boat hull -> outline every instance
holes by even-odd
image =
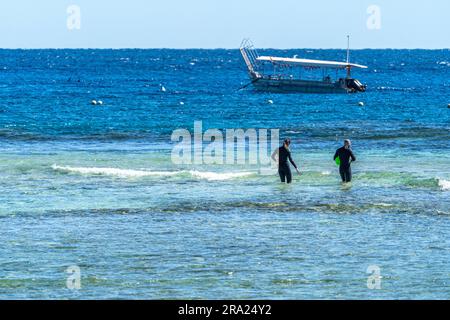
[[[264,92],[281,93],[328,93],[339,94],[351,93],[352,90],[338,83],[331,83],[316,81],[299,80],[279,79],[253,79],[253,85],[256,90]]]

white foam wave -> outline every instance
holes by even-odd
[[[76,167],[52,165],[52,169],[57,171],[87,175],[100,175],[113,176],[123,178],[136,178],[158,176],[174,176],[188,174],[195,178],[213,181],[219,181],[228,180],[250,176],[254,172],[226,172],[222,173],[195,171],[196,170],[188,171],[158,171],[140,170],[99,167]]]
[[[231,180],[232,179],[241,178],[249,176],[253,174],[252,172],[229,172],[223,173],[207,172],[193,171],[189,171],[190,174],[194,177],[204,179],[211,181]]]
[[[53,165],[52,168],[57,171],[69,172],[74,173],[84,174],[99,175],[105,175],[121,177],[135,177],[158,176],[173,176],[179,173],[177,172],[150,171],[142,170],[123,169],[115,168],[111,168],[89,167],[79,167],[61,166]]]
[[[450,181],[442,179],[439,179],[439,187],[443,190],[450,190]]]
[[[413,88],[406,88],[394,87],[390,87],[380,86],[382,87],[377,87],[377,90],[392,91],[413,91],[417,89]]]
[[[376,203],[373,205],[381,207],[391,207],[395,206],[393,204],[385,203]]]

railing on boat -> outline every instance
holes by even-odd
[[[243,57],[249,71],[252,75],[258,77],[260,76],[258,72],[257,71],[259,63],[258,59],[259,55],[253,44],[250,39],[244,39],[241,44],[240,49],[240,51]]]

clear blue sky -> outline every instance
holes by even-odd
[[[151,0],[2,0],[0,6],[0,48],[212,48],[236,48],[244,37],[250,37],[258,47],[287,48],[346,48],[346,34],[352,35],[352,48],[450,48],[450,0],[339,0]],[[81,29],[69,31],[67,27],[67,7],[73,3],[81,8]],[[381,30],[370,30],[367,26],[368,15],[367,8],[371,5],[378,5],[381,10]]]

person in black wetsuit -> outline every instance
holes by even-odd
[[[283,183],[287,182],[289,185],[292,181],[292,175],[288,160],[293,165],[299,175],[301,175],[300,171],[299,171],[297,166],[293,160],[289,148],[291,141],[289,138],[284,141],[284,145],[279,148],[272,154],[272,158],[274,161],[278,161],[278,170],[281,181]],[[277,160],[276,155],[279,155]]]
[[[347,139],[347,140],[344,141],[344,146],[338,149],[335,154],[334,156],[334,160],[336,160],[339,156],[340,160],[340,165],[339,170],[343,183],[346,183],[351,182],[352,178],[351,163],[356,161],[356,157],[355,157],[351,148],[351,141]]]

